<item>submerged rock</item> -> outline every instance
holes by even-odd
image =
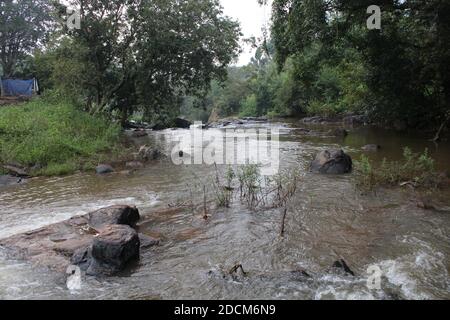
[[[100,175],[106,174],[114,172],[114,170],[111,165],[103,164],[96,166],[96,173]]]
[[[315,159],[311,162],[311,172],[325,174],[341,174],[348,173],[352,171],[352,160],[349,155],[345,154],[343,150],[333,149],[335,150],[326,150],[322,151],[316,155]]]
[[[341,259],[334,262],[331,268],[334,273],[343,274],[348,275],[355,276],[354,272],[350,269],[346,262],[342,259]]]
[[[127,225],[131,227],[134,227],[141,217],[137,208],[125,205],[116,205],[97,210],[88,214],[88,221],[90,226],[99,229],[107,225],[117,224],[122,225]]]

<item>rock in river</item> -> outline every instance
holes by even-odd
[[[139,259],[140,242],[139,237],[136,231],[130,227],[125,225],[110,225],[101,230],[100,234],[96,237],[94,239],[91,250],[92,259],[86,273],[91,275],[106,274],[111,274],[123,270],[130,261]]]
[[[96,166],[96,173],[101,175],[102,174],[106,174],[114,172],[114,168],[113,170],[112,166],[104,164],[103,164]]]
[[[107,225],[116,224],[123,225],[127,225],[131,227],[134,227],[141,217],[137,208],[125,205],[116,205],[97,210],[88,214],[89,219],[88,220],[90,226],[99,229]]]
[[[352,160],[350,156],[344,153],[344,151],[339,149],[335,149],[333,150],[326,150],[322,151],[316,155],[315,159],[311,162],[311,172],[317,173],[328,174],[341,174],[348,173],[352,171]]]
[[[81,270],[85,271],[87,275],[112,275],[120,271],[124,270],[129,262],[139,259],[140,245],[140,238],[137,232],[129,226],[123,225],[109,225],[102,229],[98,235],[94,239],[92,244],[87,247],[79,249],[74,253],[71,259],[71,264],[78,266]]]
[[[332,266],[331,269],[334,273],[340,274],[347,275],[355,276],[354,272],[350,269],[346,262],[342,259],[335,261]]]
[[[134,207],[122,206],[113,206],[85,215],[73,217],[64,221],[34,230],[14,235],[7,238],[0,239],[0,248],[5,249],[5,253],[15,259],[22,259],[30,261],[34,265],[44,266],[63,273],[72,264],[91,275],[111,275],[118,271],[123,270],[130,261],[139,258],[140,249],[145,250],[158,244],[159,240],[139,233],[129,226],[135,224],[139,218],[138,210]]]
[[[191,122],[187,120],[180,118],[176,118],[174,121],[174,123],[176,128],[189,129],[191,125]]]

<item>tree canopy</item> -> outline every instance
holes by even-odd
[[[48,34],[52,25],[52,19],[49,1],[41,0],[22,0],[18,1],[12,0],[2,0],[0,3],[0,63],[5,77],[13,76],[15,69],[22,59],[36,48],[42,45]]]

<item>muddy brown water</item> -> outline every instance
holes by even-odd
[[[203,221],[201,208],[160,214],[161,210],[194,198],[202,198],[201,186],[206,185],[210,194],[215,167],[202,165],[173,165],[170,160],[156,162],[134,173],[120,173],[104,176],[83,173],[65,177],[33,179],[22,185],[0,189],[0,238],[31,230],[112,204],[133,204],[139,208],[146,222],[140,227],[142,232],[161,238],[160,246],[144,251],[139,262],[122,275],[104,279],[83,276],[81,291],[71,291],[67,289],[64,275],[20,261],[12,260],[0,249],[0,299],[210,299],[385,299],[389,298],[412,299],[450,299],[450,213],[419,209],[410,191],[397,189],[362,195],[354,186],[354,175],[326,176],[307,173],[308,165],[315,153],[325,148],[341,146],[355,158],[359,157],[363,145],[374,143],[383,146],[378,153],[366,153],[375,161],[400,158],[405,145],[418,152],[427,147],[441,170],[450,170],[450,145],[446,143],[435,145],[422,137],[366,127],[349,128],[350,134],[345,138],[330,137],[326,133],[332,126],[307,126],[299,122],[262,124],[250,123],[243,127],[280,128],[280,149],[281,168],[299,168],[304,175],[287,213],[284,238],[279,237],[282,212],[278,209],[252,213],[236,200],[230,209],[210,210],[209,220]],[[165,130],[139,139],[138,143],[169,144],[176,138],[190,133],[186,130]],[[343,257],[356,274],[354,278],[326,272],[338,257]],[[367,288],[367,267],[377,265],[382,272],[382,291]],[[242,264],[248,276],[222,276],[237,263]],[[450,207],[450,192],[445,191],[434,194],[435,198]],[[289,271],[306,269],[313,279],[298,279]],[[314,134],[306,134],[297,128],[313,129]]]

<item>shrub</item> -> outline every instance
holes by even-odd
[[[440,176],[434,166],[434,160],[429,156],[427,148],[422,154],[413,153],[407,146],[403,152],[403,161],[388,161],[384,159],[379,167],[375,168],[368,158],[362,154],[360,161],[356,162],[357,180],[357,185],[362,188],[370,190],[382,185],[389,185],[410,184],[416,187],[431,188],[437,188],[440,184]]]
[[[26,104],[0,108],[0,163],[14,162],[26,166],[32,166],[39,165],[40,169],[32,174],[46,175],[65,174],[83,168],[85,163],[99,161],[109,152],[120,144],[121,127],[102,118],[94,116],[80,110],[70,102],[61,97],[49,96],[50,97],[37,98]]]
[[[255,164],[250,164],[239,167],[235,171],[230,165],[225,173],[221,177],[216,169],[215,193],[218,207],[230,207],[236,193],[241,203],[245,204],[247,208],[254,210],[265,207],[276,208],[285,206],[289,200],[296,192],[300,176],[298,170],[290,170],[281,172],[271,177],[263,177],[260,172],[260,167]]]

